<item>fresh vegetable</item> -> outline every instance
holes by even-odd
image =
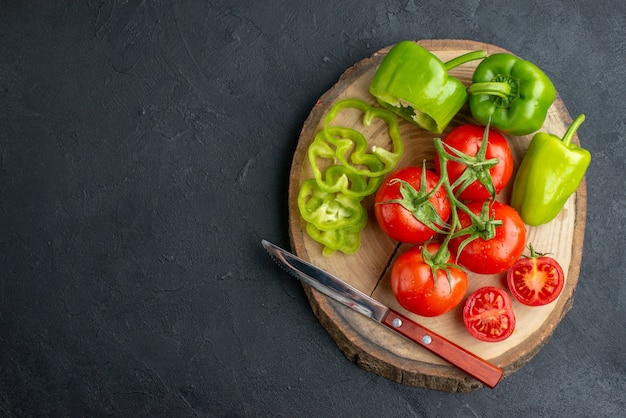
[[[460,229],[450,241],[450,247],[460,265],[475,273],[482,274],[495,274],[507,270],[523,253],[526,240],[526,231],[524,223],[515,209],[502,202],[489,200],[484,202],[474,201],[467,203],[466,210],[457,210],[460,225]]]
[[[397,241],[414,244],[423,243],[439,233],[445,232],[446,224],[451,212],[450,204],[445,191],[443,187],[436,187],[439,182],[439,176],[434,172],[423,167],[410,166],[392,172],[385,180],[376,193],[374,210],[376,218],[380,227],[388,236]]]
[[[412,41],[402,41],[393,46],[384,58],[375,74],[369,90],[382,106],[396,113],[408,121],[422,128],[435,133],[441,133],[452,119],[467,101],[467,89],[459,79],[448,75],[449,70],[464,63],[486,57],[485,51],[474,51],[444,63],[436,56],[418,44]]]
[[[367,212],[358,199],[347,195],[341,192],[333,193],[326,192],[321,189],[315,179],[308,179],[301,186],[297,200],[299,211],[306,222],[306,232],[316,241],[324,245],[323,254],[329,256],[333,254],[337,249],[347,254],[352,254],[360,248],[360,232],[365,226],[367,222]],[[328,169],[332,170],[335,166]]]
[[[453,257],[446,248],[437,243],[430,243],[423,246],[412,247],[397,258],[392,266],[391,279],[391,288],[400,305],[409,311],[422,316],[431,317],[440,315],[449,311],[459,304],[464,296],[468,285],[467,274],[457,266]]]
[[[306,230],[309,236],[324,246],[322,252],[323,256],[332,256],[338,250],[346,254],[352,254],[358,251],[361,244],[360,233],[367,223],[367,216],[362,216],[357,223],[347,226],[335,229],[325,230],[321,230],[311,223],[306,223]]]
[[[562,291],[564,286],[564,274],[562,268],[558,262],[553,258],[541,253],[537,253],[532,246],[529,246],[530,256],[519,258],[508,271],[507,276],[507,282],[512,295],[520,302],[525,305],[532,306],[540,306],[548,304],[556,300]]]
[[[481,341],[488,342],[498,342],[507,339],[514,331],[516,323],[516,319],[513,310],[511,300],[507,293],[503,290],[492,286],[487,286],[478,289],[469,296],[464,305],[463,312],[463,320],[466,327],[471,336]]]
[[[483,200],[494,197],[508,184],[513,172],[514,163],[512,153],[507,140],[497,131],[473,124],[465,124],[455,128],[444,137],[443,142],[448,152],[456,158],[448,160],[447,167],[447,172],[454,191],[458,198],[462,200]],[[435,170],[439,175],[441,171],[439,158],[435,158]]]
[[[396,115],[388,110],[371,106],[360,99],[343,99],[334,104],[324,117],[322,131],[324,140],[327,141],[326,158],[335,158],[345,167],[349,170],[366,177],[378,177],[386,175],[394,169],[403,152],[403,144]],[[385,122],[390,140],[390,150],[370,144],[361,132],[352,128],[331,125],[335,118],[346,109],[356,109],[362,112],[362,122],[365,127],[369,127],[374,120],[379,119]],[[334,148],[333,155],[328,154],[328,150]],[[312,161],[310,156],[311,165],[315,166],[316,162]],[[381,164],[382,168],[371,168]],[[362,165],[366,165],[365,169]]]
[[[555,218],[562,209],[568,199],[577,189],[580,184],[591,161],[591,155],[588,151],[571,142],[579,126],[583,123],[585,116],[581,114],[575,119],[561,139],[553,135],[541,132],[536,134],[532,139],[521,163],[514,181],[511,199],[511,205],[518,210],[523,220],[529,225],[536,226],[549,222]]]
[[[325,131],[321,130],[316,136],[313,142],[308,149],[308,154],[315,180],[319,188],[328,193],[340,192],[358,200],[375,192],[383,180],[384,176],[364,176],[348,163],[334,164],[338,159],[333,148],[326,139]],[[361,157],[362,165],[374,173],[384,168],[384,164],[377,156],[366,155]],[[366,141],[360,132],[352,130],[355,141]],[[331,164],[324,169],[318,164],[318,160],[322,160],[327,164]],[[334,134],[339,128],[330,128],[327,132]],[[344,137],[348,135],[347,127],[342,133]]]
[[[556,91],[554,85],[545,73],[534,64],[507,53],[497,53],[488,57],[478,65],[473,75],[472,84],[467,88],[470,94],[469,105],[472,114],[475,120],[482,124],[487,124],[490,118],[493,127],[507,134],[518,136],[530,134],[541,128],[546,118],[547,112],[556,97]]]
[[[300,188],[297,200],[299,210],[302,217],[306,222],[306,230],[309,236],[324,246],[322,252],[328,257],[338,250],[350,255],[359,250],[361,242],[360,233],[367,223],[368,215],[361,202],[365,197],[374,193],[388,173],[394,169],[403,151],[403,145],[399,130],[397,117],[391,111],[373,107],[359,99],[345,99],[336,103],[324,117],[322,129],[318,132],[308,149],[308,155],[314,177],[304,181]],[[389,149],[372,145],[367,140],[363,133],[351,127],[335,126],[333,122],[339,113],[348,108],[361,111],[363,126],[370,126],[375,119],[380,119],[386,123],[390,141]]]
[[[360,201],[340,192],[336,193],[328,193],[322,190],[314,179],[309,179],[304,182],[301,187],[298,198],[298,205],[301,215],[305,221],[314,225],[319,229],[325,231],[342,228],[360,223],[362,219],[367,217],[367,213],[364,207],[360,203]]]

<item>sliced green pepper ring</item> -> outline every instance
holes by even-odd
[[[325,246],[322,251],[324,256],[331,256],[338,250],[346,254],[352,254],[359,250],[361,243],[360,231],[364,228],[367,222],[367,218],[365,215],[358,223],[352,226],[325,231],[318,228],[313,223],[308,223],[306,227],[307,233],[316,241]]]
[[[302,218],[309,223],[314,224],[318,229],[326,231],[351,226],[362,222],[362,218],[367,218],[367,212],[360,203],[360,199],[355,199],[340,193],[327,193],[320,188],[315,179],[308,179],[301,186],[297,202]]]
[[[318,133],[309,147],[307,154],[315,177],[307,180],[301,185],[297,201],[302,218],[306,221],[306,231],[311,238],[323,245],[322,253],[326,256],[330,256],[338,250],[348,254],[355,253],[360,248],[361,242],[360,232],[368,222],[368,212],[360,202],[365,197],[374,193],[384,179],[384,175],[392,171],[401,157],[403,149],[397,118],[391,111],[374,107],[359,99],[347,99],[337,102],[325,116],[322,129]],[[369,144],[363,133],[353,128],[331,125],[339,113],[346,108],[353,108],[363,113],[362,126],[369,127],[374,119],[379,118],[386,122],[391,144],[389,149]]]
[[[308,155],[315,179],[322,190],[329,193],[341,192],[351,197],[360,199],[375,192],[382,181],[382,176],[377,177],[365,176],[363,172],[380,172],[384,167],[383,163],[376,155],[364,153],[357,158],[358,164],[364,164],[370,170],[357,169],[344,158],[339,158],[337,154],[345,155],[350,149],[354,148],[354,142],[349,139],[340,139],[334,138],[332,141],[336,151],[326,140],[324,132],[320,131],[308,150]],[[318,158],[341,160],[341,165],[332,165],[322,170],[317,162]],[[336,132],[343,129],[331,127],[328,132]],[[360,133],[355,131],[355,136]]]
[[[350,168],[360,175],[371,177],[377,177],[386,175],[394,169],[403,152],[403,146],[397,116],[392,112],[381,108],[373,107],[358,99],[345,99],[336,103],[325,116],[322,130],[324,138],[336,147],[335,155],[342,164]],[[375,146],[371,147],[371,153],[367,153],[369,143],[362,133],[352,128],[331,126],[331,122],[336,118],[339,112],[347,108],[355,108],[363,113],[362,121],[364,126],[369,127],[374,119],[378,118],[386,122],[391,143],[391,150]],[[371,169],[374,163],[371,157],[375,157],[383,163],[383,167]],[[369,166],[368,170],[357,168],[353,164]]]

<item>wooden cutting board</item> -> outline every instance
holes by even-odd
[[[373,196],[363,200],[370,217],[362,234],[362,246],[356,254],[348,255],[338,252],[330,257],[322,256],[322,247],[308,236],[297,206],[298,190],[303,181],[313,176],[307,155],[308,148],[321,126],[323,117],[336,101],[347,98],[357,98],[374,105],[376,100],[369,94],[369,86],[377,67],[391,47],[387,47],[347,69],[336,84],[318,100],[304,124],[293,158],[289,182],[289,225],[293,251],[302,258],[332,273],[359,289],[479,356],[503,368],[505,377],[517,371],[533,357],[547,341],[572,304],[581,262],[586,210],[586,190],[584,182],[569,200],[557,218],[548,224],[537,227],[527,226],[527,243],[532,243],[537,251],[547,253],[559,261],[566,275],[565,287],[558,299],[548,306],[531,308],[514,301],[514,310],[517,320],[516,330],[509,339],[498,343],[487,343],[476,340],[467,333],[462,321],[462,303],[449,313],[433,318],[420,317],[404,310],[397,302],[391,291],[388,266],[399,244],[384,235],[378,226],[373,213]],[[347,358],[367,370],[402,384],[451,392],[477,390],[482,384],[424,349],[354,311],[324,296],[308,286],[303,286],[314,313]],[[438,137],[401,120],[400,127],[405,149],[398,167],[421,164],[422,159],[427,159],[431,168],[434,154],[433,138]],[[483,49],[489,54],[508,51],[492,45],[465,40],[424,40],[418,42],[445,62],[467,52]],[[562,136],[572,120],[559,95],[549,110],[542,131]],[[479,287],[493,285],[507,289],[505,273],[494,275],[469,275],[468,295]],[[520,137],[507,136],[517,168],[532,137],[528,135]],[[477,62],[470,62],[454,69],[449,73],[469,85]],[[340,114],[333,124],[364,129],[360,123],[358,114]],[[473,122],[469,109],[465,106],[439,138],[458,125]],[[386,125],[370,126],[371,140],[385,146]],[[499,195],[499,200],[509,201],[510,186]],[[396,256],[409,247],[403,244]],[[580,144],[576,136],[573,141]]]

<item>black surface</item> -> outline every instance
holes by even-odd
[[[0,416],[619,416],[626,407],[626,277],[624,269],[625,165],[625,1],[530,1],[277,1],[109,2],[91,1],[0,1]],[[467,38],[498,45],[540,65],[553,80],[571,115],[588,115],[578,134],[594,158],[588,172],[588,217],[580,277],[574,305],[548,343],[530,363],[494,389],[453,395],[404,386],[369,373],[346,359],[313,315],[299,283],[277,269],[259,244],[262,237],[288,247],[286,190],[290,163],[302,123],[317,100],[348,67],[381,48],[404,39]]]

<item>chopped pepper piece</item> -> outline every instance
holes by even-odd
[[[379,186],[384,176],[365,176],[364,173],[371,174],[376,174],[384,170],[384,164],[377,155],[357,151],[358,156],[353,153],[355,159],[368,168],[358,169],[345,158],[345,154],[354,148],[362,150],[367,148],[367,141],[360,132],[348,128],[330,127],[319,132],[308,150],[308,155],[315,179],[321,189],[329,193],[340,192],[355,198],[362,198],[373,193]],[[318,158],[334,160],[340,160],[341,164],[332,165],[323,170],[318,163]],[[327,138],[327,134],[332,136]],[[335,146],[334,150],[331,144]]]
[[[486,58],[486,52],[481,50],[462,55],[444,64],[440,59],[420,45],[412,41],[402,41],[392,47],[381,63],[375,74],[369,90],[382,106],[396,113],[408,121],[424,129],[438,134],[442,132],[465,103],[468,97],[466,88],[459,79],[448,75],[448,70],[469,61]]]
[[[396,115],[388,110],[374,107],[359,99],[346,99],[337,102],[324,117],[322,129],[317,133],[308,150],[308,157],[315,177],[302,182],[297,201],[300,214],[306,222],[306,231],[311,238],[323,245],[323,255],[330,256],[338,250],[350,255],[359,250],[361,242],[360,233],[367,223],[368,217],[367,211],[361,203],[362,199],[375,192],[387,173],[394,169],[403,152],[403,146]],[[346,108],[355,108],[363,113],[362,122],[365,127],[370,126],[374,119],[381,118],[387,125],[391,148],[372,146],[361,132],[353,128],[331,125],[339,113]]]
[[[304,182],[300,189],[298,197],[298,206],[302,217],[308,222],[315,225],[318,229],[326,231],[346,227],[359,223],[367,214],[364,208],[360,203],[360,199],[355,199],[340,193],[328,193],[322,190],[318,185],[315,179],[309,179]]]
[[[345,99],[336,103],[325,116],[323,130],[324,138],[337,147],[335,154],[341,163],[358,174],[370,177],[377,177],[386,175],[395,167],[403,152],[403,145],[399,129],[398,121],[395,114],[385,109],[374,107],[359,99]],[[331,126],[332,122],[343,109],[352,108],[360,110],[363,114],[362,121],[364,126],[369,127],[375,118],[381,119],[387,124],[389,137],[391,141],[391,150],[376,146],[371,146],[371,154],[368,150],[369,145],[367,140],[362,133],[352,128]],[[373,159],[377,159],[384,164],[382,168],[372,170],[371,166],[376,164]],[[366,169],[357,167],[364,164],[371,168]]]
[[[346,254],[353,254],[359,250],[361,243],[360,233],[367,223],[367,215],[361,218],[359,223],[353,225],[331,230],[322,230],[317,228],[314,224],[310,223],[306,224],[306,231],[313,239],[323,245],[322,254],[325,256],[332,256],[338,250]]]
[[[490,56],[481,62],[477,67],[473,75],[472,83],[467,89],[470,94],[469,104],[472,115],[476,121],[485,125],[491,117],[491,125],[504,133],[517,136],[526,135],[539,130],[543,125],[549,108],[557,95],[554,85],[545,73],[534,64],[507,53],[498,53]]]
[[[576,191],[584,176],[591,159],[590,152],[570,142],[579,126],[583,123],[585,117],[582,113],[572,123],[562,139],[554,135],[541,132],[536,134],[531,141],[521,163],[514,181],[510,205],[518,211],[524,222],[532,226],[536,226],[547,223],[555,218],[561,210],[570,196]]]

